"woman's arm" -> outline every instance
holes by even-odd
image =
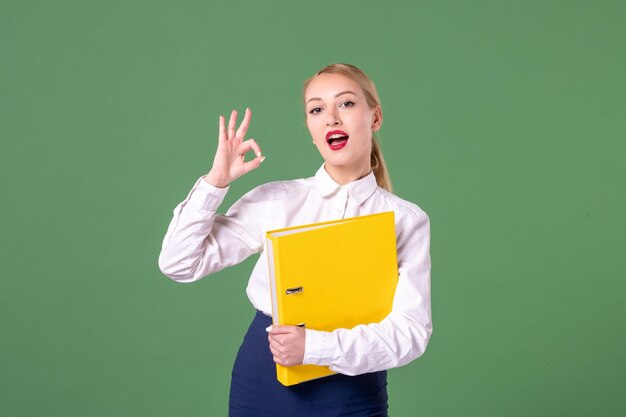
[[[164,274],[177,281],[190,282],[240,262],[262,248],[263,240],[260,224],[265,215],[264,209],[266,200],[264,186],[258,187],[245,195],[230,208],[226,215],[216,215],[217,211],[228,189],[228,185],[240,176],[257,168],[264,159],[258,146],[252,138],[243,142],[251,117],[251,113],[248,108],[240,127],[235,132],[237,112],[233,110],[226,130],[224,116],[219,117],[219,127],[218,146],[212,168],[208,174],[198,180],[185,200],[176,207],[163,242],[159,260],[159,267]],[[248,151],[254,151],[257,156],[250,161],[244,161],[245,155]]]
[[[402,366],[417,358],[424,353],[432,332],[430,293],[430,273],[431,267],[429,250],[430,240],[429,219],[424,212],[404,227],[398,238],[398,255],[399,279],[394,299],[392,311],[384,320],[379,323],[357,326],[352,329],[338,329],[332,332],[325,332],[307,329],[303,363],[328,366],[334,371],[349,375],[354,375]]]
[[[243,196],[224,214],[216,213],[228,189],[211,186],[200,177],[187,198],[176,207],[163,242],[159,260],[159,267],[163,274],[178,282],[191,282],[241,262],[251,255],[260,251],[263,246],[262,220],[266,215],[267,200],[264,186],[259,186]]]

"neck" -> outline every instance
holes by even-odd
[[[326,171],[331,177],[336,182],[342,186],[362,178],[366,176],[372,171],[371,164],[368,163],[358,167],[340,166],[335,166],[325,163],[324,167]]]

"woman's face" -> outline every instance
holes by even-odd
[[[308,86],[305,92],[305,105],[307,125],[313,140],[327,165],[344,169],[367,173],[372,169],[370,161],[373,132],[378,130],[382,122],[382,113],[379,105],[374,109],[369,108],[363,91],[357,83],[344,75],[323,73],[315,77]]]

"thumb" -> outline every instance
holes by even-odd
[[[290,328],[290,326],[272,325],[267,328],[268,333],[272,335],[285,334],[291,333]]]
[[[262,155],[259,152],[258,156],[253,159],[249,161],[245,161],[244,164],[244,170],[246,173],[251,171],[259,167],[266,157]]]

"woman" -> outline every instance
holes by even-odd
[[[382,111],[374,83],[359,68],[347,64],[334,64],[326,67],[304,82],[304,96],[307,126],[324,163],[313,177],[264,184],[245,194],[223,215],[216,213],[232,181],[259,167],[264,159],[259,146],[253,139],[244,140],[252,113],[247,109],[240,127],[236,130],[237,112],[232,111],[227,128],[224,117],[220,116],[218,147],[211,170],[197,181],[187,198],[177,206],[163,242],[159,263],[162,273],[177,281],[190,282],[242,261],[252,254],[264,251],[265,231],[285,227],[389,211],[395,211],[399,278],[392,311],[382,322],[326,332],[292,326],[271,326],[271,305],[266,256],[260,256],[249,280],[247,294],[257,312],[237,356],[232,375],[230,405],[230,416],[387,416],[386,369],[404,365],[424,353],[432,331],[430,299],[429,219],[419,207],[392,194],[389,176],[375,134],[383,123]],[[275,363],[287,366],[310,364],[328,366],[339,374],[285,388],[276,380]],[[251,150],[257,155],[251,161],[244,161],[245,154]]]

